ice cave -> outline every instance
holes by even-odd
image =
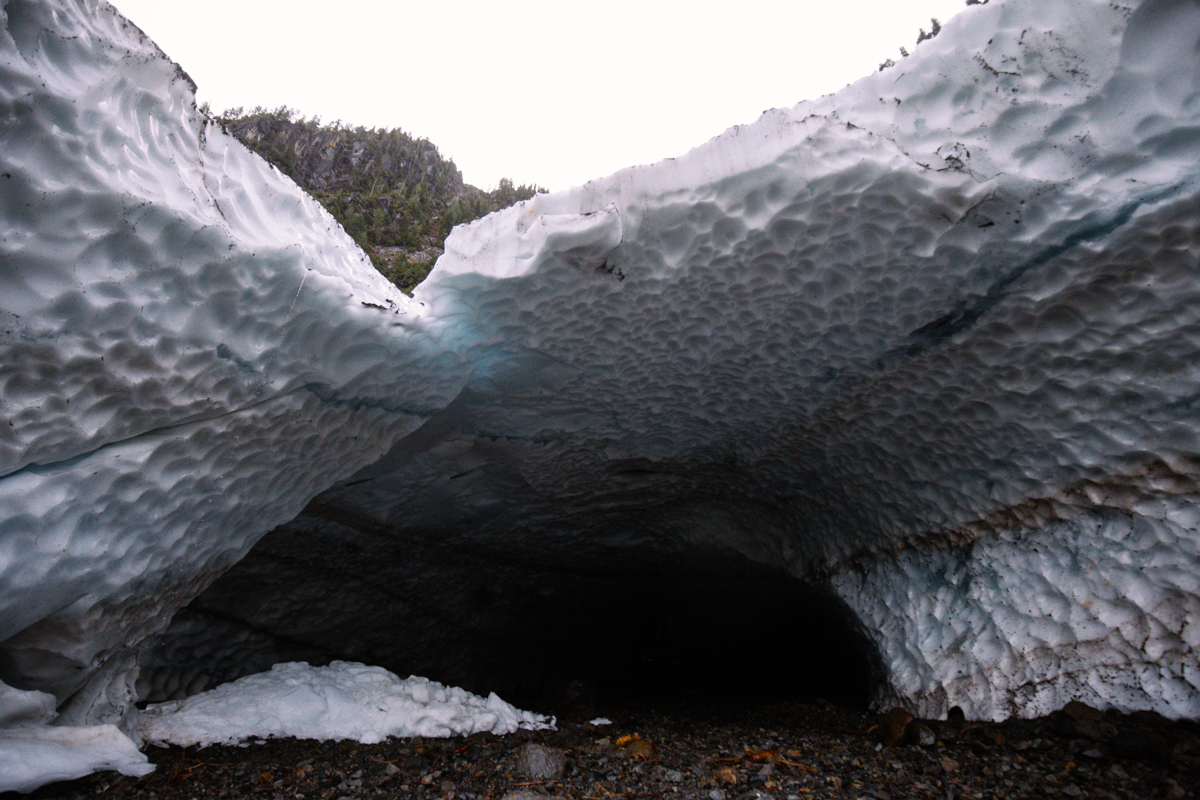
[[[1192,0],[996,0],[965,10],[910,56],[831,95],[767,113],[680,156],[534,199],[454,230],[434,271],[410,299],[385,281],[320,205],[197,111],[191,78],[103,0],[0,0],[0,766],[0,791],[110,768],[141,771],[139,705],[182,698],[285,662],[357,662],[521,700],[588,686],[617,691],[748,681],[861,703],[899,703],[933,718],[956,706],[981,719],[1042,715],[1076,698],[1093,706],[1200,718],[1200,5]],[[729,656],[722,637],[743,637],[755,646]]]

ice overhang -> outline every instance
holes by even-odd
[[[440,615],[458,618],[533,576],[569,584],[576,572],[618,576],[605,590],[663,574],[719,579],[721,563],[801,581],[850,613],[881,659],[885,691],[932,715],[955,704],[980,717],[1043,713],[1069,700],[1195,717],[1200,709],[1196,399],[1200,306],[1197,284],[1200,10],[1191,2],[1061,4],[997,0],[956,17],[911,57],[836,93],[730,130],[683,156],[529,201],[455,231],[436,269],[411,301],[388,286],[314,201],[199,115],[187,76],[107,6],[8,1],[1,50],[3,269],[0,278],[0,564],[0,678],[56,695],[67,722],[118,720],[132,703],[138,648],[267,534],[360,572],[353,551],[391,554],[381,570],[416,613],[402,639],[417,653]],[[294,588],[311,630],[363,612],[353,601],[316,605]],[[513,585],[463,578],[463,563],[513,578]],[[275,609],[274,642],[289,637],[290,611]],[[261,599],[240,594],[238,625]]]

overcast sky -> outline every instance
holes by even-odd
[[[397,127],[430,140],[461,169],[468,184],[492,189],[501,177],[560,190],[632,165],[678,155],[734,125],[754,121],[762,111],[830,93],[873,71],[902,45],[912,50],[919,29],[966,9],[963,0],[739,0],[606,0],[592,3],[532,0],[390,0],[202,0],[115,0],[114,4],[188,71],[213,109],[290,106],[307,116],[371,127]]]

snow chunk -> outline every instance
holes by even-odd
[[[79,778],[97,771],[114,770],[126,775],[140,777],[152,772],[156,768],[114,724],[83,727],[64,727],[34,726],[0,729],[0,791],[29,792],[49,782]]]
[[[232,743],[256,737],[285,736],[320,740],[352,739],[365,743],[377,743],[389,736],[449,737],[487,731],[501,735],[519,730],[554,730],[554,719],[517,709],[492,693],[486,698],[415,675],[403,680],[385,669],[336,660],[326,667],[313,667],[304,662],[276,664],[271,671],[249,676],[186,699],[150,706],[138,722],[140,735],[149,742],[182,745]]]
[[[29,792],[48,782],[78,778],[96,771],[115,770],[130,776],[141,776],[153,771],[154,767],[131,740],[114,725],[79,727],[52,727],[46,724],[55,717],[53,696],[43,692],[19,690],[0,683],[0,766],[0,792],[14,791]]]

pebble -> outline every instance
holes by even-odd
[[[738,795],[737,800],[774,800],[773,796],[766,792],[759,790],[751,790],[740,795]]]
[[[501,800],[544,800],[545,796],[533,791],[525,789],[510,791],[503,795]]]
[[[889,747],[894,747],[900,744],[904,739],[907,728],[914,719],[914,715],[906,709],[899,707],[893,707],[882,716],[870,728],[876,735],[882,745]]]
[[[1176,766],[1193,771],[1200,771],[1200,738],[1190,737],[1176,744],[1172,750],[1171,761]]]
[[[27,800],[197,800],[231,797],[351,799],[418,796],[432,800],[545,800],[549,796],[583,798],[654,797],[702,800],[781,800],[824,797],[887,800],[1063,797],[1067,798],[1200,800],[1200,726],[1149,715],[1127,715],[1076,708],[1042,719],[987,723],[962,720],[909,720],[902,745],[885,748],[876,727],[881,717],[819,703],[777,703],[763,706],[689,709],[599,708],[613,721],[610,735],[597,738],[591,714],[559,723],[559,731],[519,732],[505,738],[482,733],[463,739],[390,740],[376,745],[272,739],[262,746],[152,749],[159,770],[141,780],[104,773],[42,788]],[[1114,735],[1097,742],[1088,733],[1104,730],[1103,725],[1081,730],[1079,721],[1109,725]],[[922,728],[935,738],[931,744],[922,743]]]
[[[935,734],[929,726],[922,723],[913,723],[908,726],[908,730],[906,734],[906,740],[916,744],[923,748],[933,747],[936,743],[937,739]]]
[[[517,762],[517,768],[520,775],[531,780],[556,780],[562,776],[566,762],[565,755],[562,750],[538,744],[531,743],[523,746],[518,753]]]

